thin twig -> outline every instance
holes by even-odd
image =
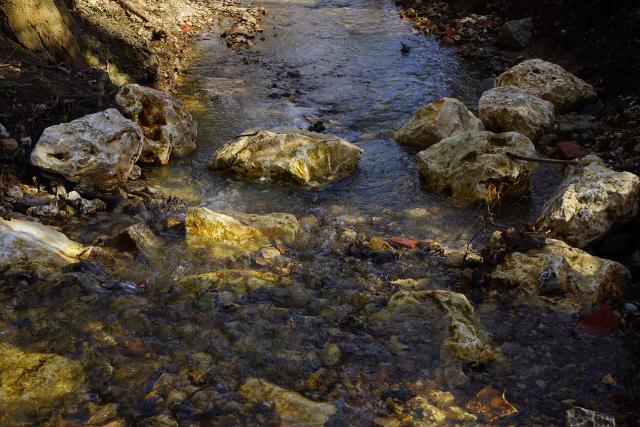
[[[576,160],[570,160],[554,159],[534,157],[525,156],[519,155],[509,152],[505,153],[510,157],[520,160],[540,162],[548,163],[561,164],[577,165],[580,163]]]

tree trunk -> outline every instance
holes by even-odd
[[[64,62],[75,67],[81,67],[85,65],[81,49],[78,43],[79,35],[74,22],[62,0],[0,0],[0,32],[4,37],[37,54],[45,60],[52,63]]]

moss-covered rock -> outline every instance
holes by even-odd
[[[2,343],[0,347],[0,411],[27,413],[48,409],[63,397],[77,390],[82,384],[84,380],[84,372],[80,363],[55,354],[35,353],[25,352],[14,346]]]

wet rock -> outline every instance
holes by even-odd
[[[500,29],[496,37],[496,43],[501,46],[512,49],[522,49],[528,45],[531,40],[533,33],[533,19],[529,17],[518,20],[507,21]]]
[[[198,207],[188,208],[185,224],[187,245],[194,248],[199,247],[206,247],[218,256],[232,255],[257,251],[262,247],[269,246],[272,239],[279,239],[287,243],[291,243],[299,230],[299,224],[295,216],[287,213],[273,213],[265,215],[250,214],[228,211],[216,211]]]
[[[570,409],[566,411],[566,427],[616,427],[615,417],[579,407]]]
[[[144,133],[144,147],[140,158],[142,162],[167,164],[171,155],[182,156],[189,154],[196,149],[197,123],[179,100],[162,91],[134,84],[130,84],[121,87],[116,97],[116,102],[123,115],[138,124]]]
[[[143,136],[139,127],[131,121],[125,118],[114,108],[105,111],[85,116],[70,122],[48,127],[43,133],[31,155],[31,163],[38,168],[61,175],[70,182],[77,183],[83,187],[107,191],[114,190],[124,185],[141,153],[143,146]]]
[[[337,344],[333,343],[327,343],[324,347],[320,359],[325,366],[334,366],[339,362],[341,357],[341,353],[340,349]]]
[[[462,102],[456,99],[448,98],[441,98],[417,110],[411,120],[402,127],[394,136],[395,140],[401,144],[416,145],[424,147],[428,147],[451,135],[456,132],[463,131],[480,131],[484,129],[481,121],[473,115]]]
[[[84,373],[81,363],[54,354],[34,353],[25,352],[18,348],[8,344],[0,343],[0,411],[7,412],[19,411],[34,412],[47,409],[57,403],[61,398],[74,392],[81,386],[84,380]]]
[[[552,129],[555,117],[553,104],[530,94],[517,87],[508,85],[494,88],[484,93],[479,102],[479,115],[486,128],[491,131],[500,132],[514,131],[522,134],[532,140],[536,140]]]
[[[416,410],[421,410],[423,415],[418,419],[426,425],[444,425],[473,422],[477,421],[477,417],[456,405],[455,398],[452,393],[435,389],[431,389],[419,394],[413,399],[408,402],[407,406]]]
[[[258,289],[265,287],[271,287],[277,285],[289,285],[293,282],[289,279],[283,278],[273,273],[256,270],[224,269],[213,272],[188,276],[182,278],[179,282],[188,293],[196,293],[209,291],[224,292],[230,292],[237,296],[241,296]]]
[[[103,426],[110,421],[117,418],[118,412],[118,405],[114,403],[109,403],[104,405],[96,410],[89,419],[86,424],[90,426],[97,425]]]
[[[240,393],[248,403],[257,404],[264,402],[272,403],[275,407],[277,413],[283,425],[293,425],[313,427],[321,427],[325,425],[332,415],[336,413],[336,409],[334,405],[328,403],[312,401],[297,393],[256,378],[249,378],[240,389]]]
[[[401,291],[394,294],[385,308],[371,316],[371,320],[384,329],[397,328],[399,323],[411,322],[416,319],[427,322],[435,337],[440,337],[442,344],[440,355],[443,360],[448,361],[452,359],[456,360],[488,362],[501,358],[499,352],[493,348],[486,334],[482,329],[473,309],[466,297],[462,294],[444,290],[428,290],[426,291]]]
[[[269,178],[288,181],[303,185],[316,186],[342,178],[356,168],[363,151],[355,145],[335,136],[304,131],[292,128],[277,128],[272,131],[266,130],[249,130],[231,140],[216,151],[210,161],[209,169],[222,172],[229,172],[247,179]]]
[[[67,194],[65,201],[72,206],[78,211],[86,215],[90,215],[94,214],[99,211],[104,211],[106,208],[106,203],[99,199],[95,199],[89,200],[83,198],[77,191],[72,191]]]
[[[6,139],[10,138],[10,135],[8,131],[2,123],[0,123],[0,139]]]
[[[491,386],[485,386],[476,395],[474,399],[468,402],[466,408],[482,415],[485,420],[492,422],[498,419],[512,416],[518,413],[517,408],[510,403],[505,397],[505,393]]]
[[[531,141],[523,135],[513,132],[498,134],[486,132],[459,132],[420,152],[416,155],[419,170],[427,187],[441,193],[450,194],[455,201],[461,204],[484,202],[491,204],[503,199],[527,195],[532,175],[536,165],[532,162],[515,159],[510,154],[532,157],[537,154]]]
[[[600,239],[612,230],[619,223],[632,219],[638,213],[638,200],[640,196],[640,177],[628,172],[617,172],[606,167],[603,161],[595,156],[588,156],[582,160],[580,166],[569,169],[564,180],[551,198],[545,205],[537,222],[538,229],[550,237],[560,239],[574,246],[583,247]]]
[[[63,234],[43,224],[17,219],[5,220],[0,218],[0,274],[9,274],[24,271],[32,272],[41,277],[48,277],[53,273],[58,272],[65,266],[79,261],[81,257],[89,252],[85,247],[69,239]]]
[[[545,270],[552,270],[558,281],[561,289],[570,301],[580,306],[587,308],[594,304],[621,296],[626,288],[630,283],[631,278],[629,270],[620,263],[596,257],[576,248],[571,247],[562,241],[550,239],[545,239],[545,245],[539,248],[534,248],[524,252],[512,252],[505,257],[503,262],[495,267],[490,274],[490,279],[499,284],[511,287],[517,287],[527,294],[538,295],[542,292],[540,280]]]
[[[558,65],[538,59],[531,59],[523,62],[506,71],[497,78],[495,86],[503,86],[510,85],[518,87],[533,95],[553,103],[557,113],[563,113],[574,107],[584,103],[596,97],[596,94],[592,86],[567,71]]]
[[[164,255],[164,245],[162,241],[151,229],[146,223],[142,222],[127,227],[119,237],[129,239],[144,256],[147,260],[160,260]]]

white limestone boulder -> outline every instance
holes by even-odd
[[[159,163],[164,165],[168,163],[171,155],[182,156],[189,154],[196,149],[197,123],[179,100],[164,92],[155,89],[134,84],[129,84],[121,87],[116,97],[116,104],[123,115],[139,125],[145,135],[145,144],[140,160],[147,163]]]
[[[543,208],[537,222],[537,228],[548,236],[562,240],[574,246],[583,247],[602,238],[618,224],[634,218],[638,211],[638,200],[640,196],[640,178],[629,172],[619,172],[608,168],[601,159],[595,156],[588,156],[582,159],[580,166],[570,168],[560,186]]]
[[[415,145],[423,147],[428,147],[451,135],[456,132],[465,131],[480,131],[484,129],[482,123],[461,101],[451,98],[442,98],[434,101],[416,111],[414,115],[395,135],[395,140],[399,143],[409,145]]]
[[[528,93],[553,103],[557,113],[564,113],[572,108],[595,98],[596,94],[592,86],[569,72],[560,66],[540,59],[533,59],[524,61],[501,74],[496,80],[496,86],[503,86],[510,85],[518,87]]]
[[[546,133],[552,130],[555,120],[554,104],[530,94],[515,86],[508,85],[496,87],[483,93],[479,101],[479,115],[487,130],[498,132],[507,132],[512,131],[520,133],[534,141]]]
[[[536,166],[534,162],[514,158],[512,154],[529,157],[537,155],[534,146],[528,138],[518,133],[512,132],[497,134],[486,131],[479,132],[459,132],[416,154],[418,167],[426,187],[437,192],[450,195],[459,204],[483,203],[492,204],[500,200],[522,196],[528,193],[532,174]]]
[[[31,164],[43,170],[61,175],[68,181],[79,184],[83,188],[92,188],[105,191],[112,191],[124,185],[129,177],[142,151],[144,137],[139,127],[130,120],[123,117],[117,109],[108,110],[88,115],[67,123],[52,126],[44,130],[31,155]]]
[[[363,151],[355,145],[336,136],[304,131],[293,128],[278,128],[273,130],[247,130],[222,146],[215,152],[209,163],[209,169],[220,172],[230,173],[245,179],[255,180],[267,178],[310,186],[316,186],[331,182],[346,176],[356,168]]]

